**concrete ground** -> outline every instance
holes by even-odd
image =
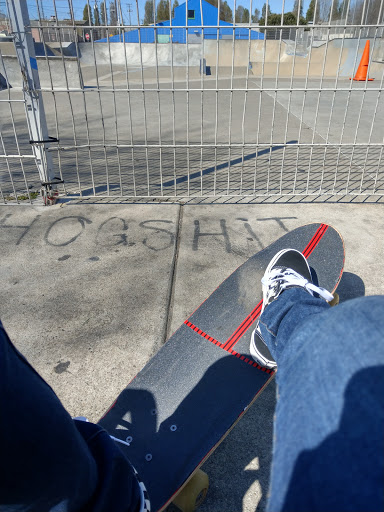
[[[330,223],[343,234],[346,250],[345,272],[339,288],[342,301],[358,296],[384,293],[384,280],[382,271],[383,235],[383,204],[226,204],[192,205],[164,204],[74,204],[70,202],[52,206],[0,207],[0,243],[2,250],[0,281],[3,292],[0,307],[0,316],[13,341],[56,392],[71,415],[84,415],[95,422],[119,393],[180,324],[234,269],[254,253],[288,231],[306,223],[319,221]],[[272,383],[203,467],[210,474],[211,486],[202,512],[248,512],[265,509],[271,461],[275,399],[275,387]],[[197,236],[196,224],[205,236]],[[249,283],[257,289],[260,283]]]

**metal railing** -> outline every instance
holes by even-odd
[[[151,12],[141,12],[137,0],[130,24],[123,4],[117,3],[114,12],[100,13],[88,2],[88,18],[97,16],[103,23],[96,26],[88,21],[78,22],[84,13],[75,0],[52,3],[51,12],[42,13],[40,2],[27,3],[30,21],[23,27],[11,27],[16,50],[13,55],[3,52],[0,41],[0,73],[3,77],[3,89],[0,93],[0,201],[7,203],[26,198],[31,201],[43,182],[48,197],[56,188],[67,197],[105,197],[278,196],[367,195],[383,193],[384,79],[383,0],[366,0],[353,10],[350,1],[341,14],[336,0],[317,0],[311,24],[284,25],[284,0],[278,21],[268,16],[267,25],[256,24],[249,18],[246,23],[235,24],[236,0],[231,3],[232,16],[219,0],[216,10],[202,0],[190,0],[176,8],[173,19],[164,22],[153,0]],[[22,68],[18,47],[27,33],[42,43],[35,44],[32,69]],[[371,44],[367,74],[376,80],[358,82],[349,79],[354,76],[367,41]],[[38,106],[41,115],[38,121],[31,116],[30,97]],[[248,10],[252,15],[259,5],[249,0]],[[28,80],[27,75],[38,71],[38,80]],[[47,44],[47,24],[54,40]],[[274,40],[267,37],[268,31],[275,31]],[[8,10],[17,2],[8,0]],[[143,16],[151,24],[143,26]],[[173,6],[169,1],[169,18]]]

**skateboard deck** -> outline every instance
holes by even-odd
[[[273,377],[275,372],[261,367],[251,359],[249,349],[250,337],[262,307],[261,279],[270,260],[282,248],[292,248],[301,251],[307,258],[316,283],[333,293],[340,281],[344,264],[344,245],[340,234],[331,226],[324,224],[310,224],[295,229],[251,257],[227,278],[180,327],[121,393],[99,423],[111,435],[127,443],[118,445],[136,468],[148,491],[152,511],[163,511],[224,438]]]

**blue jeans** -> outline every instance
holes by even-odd
[[[300,288],[284,291],[279,299],[267,307],[261,318],[262,333],[278,365],[277,378],[279,397],[277,405],[269,511],[342,512],[349,510],[366,512],[383,510],[384,398],[384,297],[372,297],[353,300],[331,309],[324,301],[312,297]],[[1,447],[0,511],[56,512],[93,511],[137,511],[139,506],[138,486],[129,463],[106,433],[96,425],[72,420],[52,390],[13,346],[0,324],[0,436]]]
[[[336,512],[352,511],[357,512],[384,511],[384,297],[367,297],[351,300],[332,308],[325,301],[313,297],[299,287],[286,291],[274,302],[266,308],[260,320],[262,335],[278,366],[276,377],[278,391],[270,492],[268,508],[270,512],[286,511],[299,512],[331,511]]]
[[[0,491],[0,512],[27,512],[107,512],[139,511],[140,497],[138,483],[130,464],[106,432],[95,424],[72,420],[53,391],[14,347],[0,323],[0,462],[1,466]]]

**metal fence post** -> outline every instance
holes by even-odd
[[[47,150],[49,144],[58,140],[48,136],[48,132],[42,95],[40,89],[40,83],[34,44],[31,32],[29,14],[26,0],[6,0],[16,52],[21,71],[23,82],[23,91],[31,145],[40,177],[42,188],[42,193],[46,204],[53,203],[52,185],[62,181],[54,176],[53,161],[52,156]]]

